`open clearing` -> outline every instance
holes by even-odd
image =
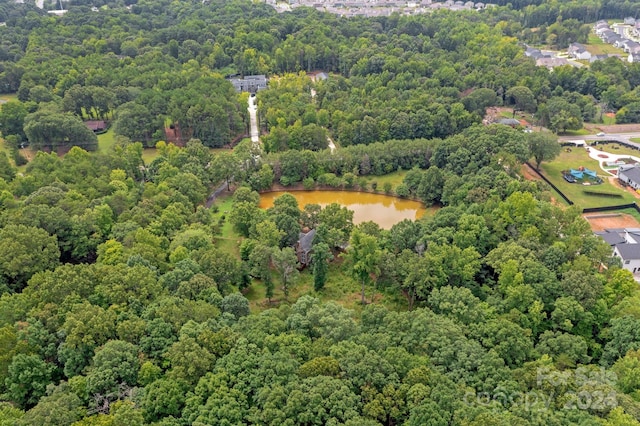
[[[623,213],[602,213],[600,214],[592,214],[584,215],[584,217],[589,223],[593,231],[601,231],[605,229],[626,228],[636,228],[640,227],[640,223],[636,218],[629,214]]]

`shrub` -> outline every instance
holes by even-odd
[[[313,178],[309,177],[303,180],[303,186],[305,190],[310,190],[314,188],[315,184],[315,182]]]

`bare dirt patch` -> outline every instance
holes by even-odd
[[[636,218],[628,214],[616,213],[606,213],[604,214],[594,214],[584,215],[584,217],[589,223],[593,231],[601,231],[605,229],[626,228],[636,228],[640,227],[640,224]]]
[[[541,180],[540,176],[529,166],[527,164],[523,164],[520,171],[521,175],[527,180]]]
[[[632,188],[631,187],[622,185],[617,177],[611,176],[609,178],[608,176],[609,183],[616,187],[628,192],[628,193],[632,194],[635,198],[640,199],[640,195],[637,191]]]

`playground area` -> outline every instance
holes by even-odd
[[[602,178],[598,177],[596,171],[581,166],[577,169],[562,170],[563,177],[567,182],[572,183],[576,183],[584,185],[598,185],[603,183]]]

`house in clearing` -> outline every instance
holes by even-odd
[[[103,131],[106,129],[106,125],[105,121],[99,120],[92,120],[90,121],[86,121],[85,124],[88,128],[94,132],[98,132]]]
[[[311,254],[313,247],[313,241],[316,234],[316,230],[314,229],[304,233],[300,232],[299,238],[295,246],[295,249],[298,260],[302,268],[308,266],[311,260]]]
[[[236,76],[228,78],[238,93],[239,92],[246,92],[255,93],[260,90],[267,88],[267,79],[265,75],[249,75],[242,78]]]

